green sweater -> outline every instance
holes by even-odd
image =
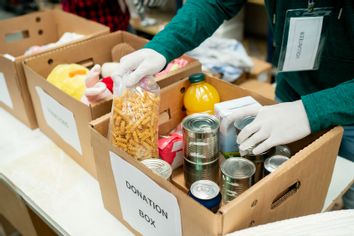
[[[315,71],[289,72],[278,73],[277,80],[276,96],[283,101],[291,101],[302,99],[310,124],[312,132],[318,131],[336,125],[354,125],[354,119],[354,8],[352,0],[316,0],[316,7],[330,6],[334,7],[333,16],[328,24],[329,30],[328,36],[322,56],[319,69]],[[188,51],[193,49],[210,36],[222,23],[236,15],[245,3],[245,0],[188,0],[168,25],[144,47],[153,49],[165,56],[168,62]],[[278,60],[286,10],[291,9],[306,8],[308,0],[266,0],[266,6],[274,34],[275,53],[274,58],[275,65]]]

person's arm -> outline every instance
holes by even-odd
[[[354,79],[341,84],[340,84],[335,87],[310,94],[301,97],[307,114],[311,129],[311,132],[316,132],[327,128],[332,126],[339,125],[354,125]]]
[[[179,10],[177,14],[165,28],[165,29],[158,33],[150,42],[145,45],[145,48],[149,48],[154,50],[163,55],[166,59],[167,63],[180,56],[184,53],[193,49],[203,42],[207,38],[212,35],[217,28],[222,24],[224,20],[228,20],[237,14],[247,0],[187,0],[183,7]]]

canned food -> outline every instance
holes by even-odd
[[[244,158],[236,157],[232,157],[227,159],[223,162],[221,166],[222,178],[222,193],[223,203],[227,203],[237,197],[243,192],[249,188],[252,184],[252,177],[255,173],[256,169],[255,165],[250,161]]]
[[[255,116],[244,116],[246,117],[241,118],[243,119],[237,120],[234,122],[234,126],[236,131],[236,135],[238,135],[244,127],[245,127],[252,122],[255,118]]]
[[[272,155],[274,149],[271,149],[267,151],[257,155],[254,155],[252,151],[247,152],[247,154],[246,155],[242,155],[243,153],[241,152],[241,157],[245,158],[253,162],[256,168],[255,174],[253,175],[252,180],[252,184],[254,184],[261,180],[263,177],[264,162],[268,157]]]
[[[170,180],[172,173],[172,169],[169,163],[161,159],[146,159],[140,162],[144,164],[144,165],[163,178],[167,180]]]
[[[210,162],[215,160],[219,153],[219,143],[218,136],[219,128],[220,124],[218,119],[214,116],[209,115],[207,114],[202,113],[198,114],[194,114],[186,117],[182,122],[183,130],[184,152],[185,158],[193,162],[202,163]]]
[[[221,200],[221,195],[219,186],[214,182],[209,180],[200,180],[193,183],[188,193],[190,196],[201,204],[215,213],[219,208]]]
[[[275,155],[282,155],[287,157],[290,158],[292,154],[291,155],[291,151],[290,148],[286,145],[279,145],[275,147]]]
[[[274,171],[281,165],[289,159],[287,156],[281,155],[275,155],[266,159],[264,163],[264,174],[265,176],[273,172]]]
[[[202,113],[198,114],[194,114],[186,117],[182,122],[183,130],[184,152],[184,173],[186,186],[189,188],[193,182],[203,179],[207,179],[218,183],[219,163],[218,164],[219,156],[219,144],[218,139],[219,125],[219,120],[214,116]]]
[[[184,161],[184,175],[186,187],[189,188],[195,182],[199,180],[205,179],[210,180],[216,182],[218,182],[219,178],[219,159],[217,159],[211,162],[207,163],[202,163],[192,162],[185,158]]]

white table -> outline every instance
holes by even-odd
[[[0,109],[0,172],[13,187],[15,190],[40,217],[59,233],[65,235],[133,235],[130,231],[107,211],[103,207],[99,186],[97,181],[87,173],[48,138],[42,133],[38,129],[33,131],[26,127],[2,109]]]
[[[29,129],[6,112],[0,108],[0,174],[4,176],[5,180],[10,183],[15,190],[39,216],[60,234],[69,235],[133,235],[130,231],[103,208],[99,186],[97,181],[87,173],[49,139],[37,129],[33,131]],[[338,158],[325,205],[325,210],[353,181],[353,177],[343,172],[351,171],[354,175],[354,164]]]

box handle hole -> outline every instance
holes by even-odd
[[[258,202],[257,200],[254,200],[251,205],[252,208],[255,207]]]
[[[79,64],[87,68],[90,68],[94,66],[94,62],[93,58],[89,58],[78,62],[76,63]]]
[[[5,40],[7,43],[12,42],[19,41],[24,39],[29,38],[29,31],[27,30],[23,30],[25,31],[20,31],[12,33],[5,34]]]
[[[180,93],[183,94],[184,94],[186,89],[184,88],[186,87],[182,87],[180,90]]]
[[[41,20],[41,18],[40,17],[36,17],[35,20],[36,22],[40,22]]]
[[[255,225],[255,221],[253,220],[252,220],[249,225],[249,227],[251,227]]]
[[[47,64],[48,62],[48,66],[49,65],[53,64],[53,59],[48,59]]]
[[[296,193],[299,189],[301,185],[301,182],[299,181],[297,181],[289,187],[276,196],[274,200],[273,200],[271,205],[271,209],[273,209],[277,207],[283,203],[284,202],[290,197]]]
[[[38,34],[41,35],[43,34],[43,30],[41,28],[39,31],[38,29]]]

